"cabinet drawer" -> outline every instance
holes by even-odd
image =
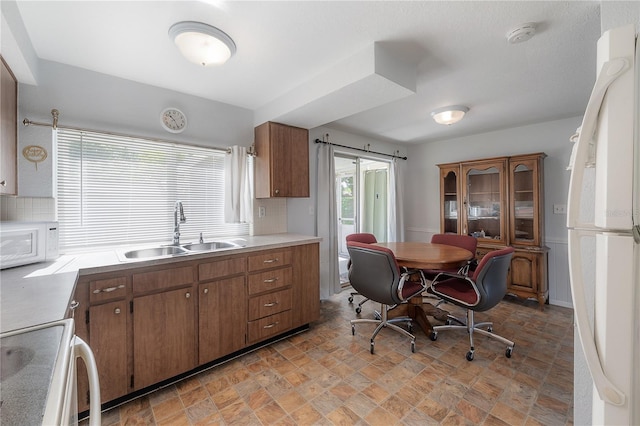
[[[133,275],[133,289],[134,295],[183,285],[194,283],[194,269],[191,265],[186,267],[174,268],[162,270],[143,273],[138,273]]]
[[[269,252],[248,257],[248,271],[250,272],[257,271],[291,264],[291,250],[283,250],[281,251],[269,251]]]
[[[249,300],[249,320],[253,320],[261,318],[291,309],[292,301],[292,293],[291,288],[254,297]]]
[[[246,272],[246,258],[241,257],[239,258],[235,258],[199,264],[198,267],[198,277],[200,281],[215,279],[238,274]]]
[[[291,310],[289,310],[257,320],[248,322],[248,333],[249,343],[253,343],[281,333],[291,328],[292,320]]]
[[[292,281],[292,267],[284,268],[266,272],[250,275],[248,279],[248,294],[252,295],[285,287],[291,285]]]
[[[89,283],[90,297],[90,303],[93,304],[108,300],[119,299],[126,297],[126,291],[127,277],[118,277],[116,278],[92,281]]]

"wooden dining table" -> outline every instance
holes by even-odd
[[[399,266],[409,269],[430,269],[435,270],[454,269],[463,266],[470,260],[474,258],[475,254],[465,249],[459,247],[441,244],[418,242],[382,242],[374,244],[390,249],[393,253]],[[428,337],[433,331],[432,326],[428,319],[427,314],[435,308],[430,304],[424,305],[422,295],[411,299],[408,304],[399,306],[406,309],[406,314],[414,320],[421,328]],[[404,315],[404,309],[400,309],[398,314]]]

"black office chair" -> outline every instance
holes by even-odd
[[[370,233],[354,233],[346,236],[345,238],[347,242],[353,241],[363,243],[372,244],[377,242],[375,235]],[[370,299],[366,298],[360,301],[355,309],[356,314],[360,314],[362,310],[362,305]],[[361,294],[357,292],[351,292],[348,300],[350,304],[354,302],[354,296]],[[349,270],[351,266],[351,262],[350,258],[347,264],[347,269]]]
[[[422,278],[418,281],[408,280],[413,276],[423,277],[421,273],[416,274],[411,271],[402,272],[399,267],[392,251],[384,247],[351,241],[346,244],[352,263],[349,273],[351,284],[360,294],[369,299],[381,304],[380,319],[357,319],[351,320],[352,334],[355,335],[355,323],[371,323],[378,324],[370,340],[370,352],[374,354],[374,339],[382,328],[387,327],[404,335],[411,338],[411,350],[415,353],[415,336],[409,332],[388,321],[387,314],[389,307],[400,304],[417,295],[421,294],[425,289],[425,282]],[[391,321],[398,321],[397,317]]]
[[[467,309],[467,316],[466,320],[448,316],[446,325],[434,326],[430,338],[435,342],[439,331],[451,329],[463,329],[468,332],[470,341],[470,349],[465,356],[468,361],[473,361],[475,348],[473,336],[475,332],[497,340],[507,345],[505,356],[510,359],[515,343],[492,332],[492,322],[474,323],[474,311],[486,311],[497,305],[503,298],[507,291],[507,275],[514,250],[513,246],[490,252],[484,256],[472,276],[444,272],[437,275],[427,291],[446,301]],[[452,322],[456,322],[461,325],[453,325]],[[479,328],[487,326],[487,330]]]

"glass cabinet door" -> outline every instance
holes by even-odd
[[[540,245],[540,235],[541,231],[540,224],[540,204],[539,171],[536,160],[526,159],[519,160],[517,159],[511,161],[509,166],[511,187],[510,188],[510,227],[511,243],[518,245]]]
[[[504,177],[506,164],[503,160],[483,163],[467,164],[463,165],[464,187],[464,219],[462,233],[466,235],[470,235],[482,240],[490,240],[495,243],[506,243],[504,202],[505,198],[505,181]]]
[[[459,217],[460,203],[460,194],[459,169],[459,165],[449,167],[445,166],[441,166],[440,171],[440,179],[441,207],[441,226],[440,228],[442,233],[460,233],[460,221]]]

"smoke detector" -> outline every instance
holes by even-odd
[[[522,24],[510,30],[506,35],[506,37],[509,43],[512,44],[520,43],[528,40],[534,36],[536,31],[536,24],[532,22],[528,23]]]

